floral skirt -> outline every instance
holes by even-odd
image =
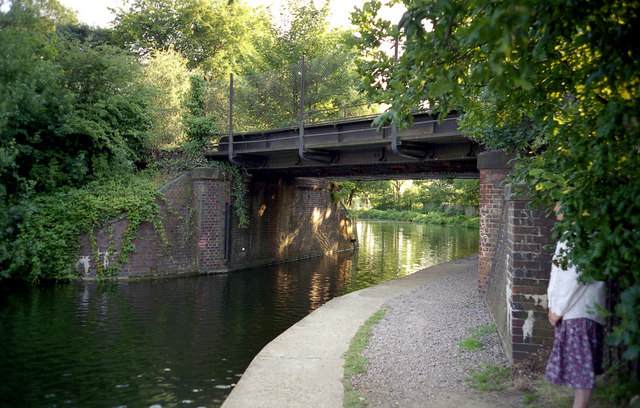
[[[603,373],[602,372],[603,326],[593,320],[585,318],[562,320],[559,325],[555,328],[553,348],[546,368],[545,379],[555,384],[581,389],[593,389],[595,385],[595,376]]]

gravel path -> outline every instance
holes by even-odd
[[[350,380],[357,392],[365,396],[369,402],[368,407],[420,407],[522,407],[521,396],[509,391],[493,392],[479,392],[469,387],[465,381],[470,369],[477,368],[484,364],[508,365],[496,333],[486,334],[480,338],[484,346],[481,351],[464,351],[458,344],[471,336],[469,329],[492,326],[493,321],[486,307],[477,293],[477,270],[471,269],[450,274],[435,282],[415,289],[386,303],[390,309],[373,331],[369,344],[363,354],[371,360],[367,373],[354,376]]]

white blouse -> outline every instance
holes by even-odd
[[[597,313],[596,304],[605,307],[605,283],[601,281],[596,281],[586,284],[578,282],[579,273],[574,265],[569,266],[565,271],[553,263],[552,265],[547,294],[548,296],[548,306],[551,311],[565,320],[580,318],[589,318],[601,324],[605,325],[605,319]],[[567,246],[565,241],[559,241],[553,259],[561,259],[563,253],[567,253]]]

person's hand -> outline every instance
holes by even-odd
[[[550,323],[553,327],[557,327],[558,324],[562,318],[563,317],[559,316],[551,311],[551,309],[549,309],[548,314],[548,318]]]

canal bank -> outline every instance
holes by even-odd
[[[255,357],[232,392],[223,404],[223,408],[248,407],[342,407],[344,390],[342,382],[343,376],[344,355],[352,338],[361,325],[384,304],[417,288],[424,287],[464,270],[469,277],[477,277],[477,254],[431,267],[409,275],[333,299],[294,325],[271,342]],[[470,396],[463,396],[464,401],[456,401],[456,405],[482,407],[482,397],[477,401]],[[422,401],[425,407],[442,405],[429,405],[429,401]],[[495,401],[483,406],[496,406]],[[471,405],[464,405],[467,400]]]

